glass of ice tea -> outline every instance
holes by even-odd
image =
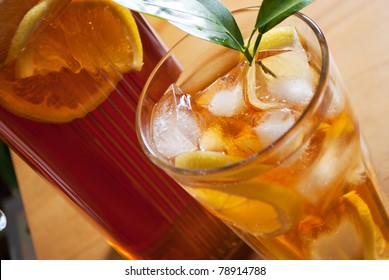
[[[163,169],[208,210],[223,221],[265,259],[389,259],[389,222],[386,198],[369,162],[367,151],[348,100],[341,77],[331,56],[324,36],[318,26],[305,15],[298,13],[265,34],[260,44],[258,55],[262,63],[249,64],[240,53],[188,36],[178,43],[158,64],[145,86],[138,105],[137,118],[138,136],[145,152],[154,163]],[[234,16],[244,35],[249,37],[257,15],[257,7],[235,11]],[[180,65],[182,73],[169,88],[158,87],[158,82],[165,76],[172,61]]]

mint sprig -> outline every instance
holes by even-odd
[[[314,1],[315,0],[264,0],[260,7],[256,23],[246,46],[242,34],[231,12],[218,0],[112,0],[136,12],[157,17],[166,20],[183,31],[197,37],[238,51],[245,55],[250,64],[253,61],[263,34],[290,16]],[[256,34],[254,46],[250,53],[250,44]]]

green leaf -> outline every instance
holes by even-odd
[[[255,27],[262,34],[266,32],[278,24],[291,15],[297,12],[308,5],[315,0],[264,0],[260,8],[257,19]]]
[[[259,44],[262,35],[274,27],[288,17],[293,14],[297,12],[308,5],[315,0],[264,0],[261,5],[260,10],[258,14],[256,23],[255,28],[259,34],[256,41],[254,48],[254,54],[255,54]]]
[[[218,0],[169,0],[113,0],[116,2],[132,10],[145,14],[158,17],[166,20],[175,26],[192,35],[229,48],[244,52],[244,40],[237,24],[230,11]]]

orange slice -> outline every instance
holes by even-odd
[[[126,72],[141,69],[143,56],[140,38],[134,18],[129,10],[109,0],[73,0],[61,11],[55,19],[51,20],[52,14],[58,11],[57,0],[42,0],[25,15],[14,36],[8,54],[8,60],[16,59],[11,64],[14,68],[14,77],[7,76],[9,83],[0,88],[0,104],[17,115],[37,121],[58,123],[67,122],[82,117],[94,109],[105,100],[122,78],[122,74]]]

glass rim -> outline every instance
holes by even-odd
[[[239,161],[222,167],[196,170],[182,168],[176,167],[165,160],[161,160],[155,150],[151,148],[147,142],[141,127],[142,127],[141,117],[142,111],[142,105],[144,102],[147,90],[152,82],[155,74],[161,66],[174,52],[177,47],[185,41],[195,36],[187,34],[174,44],[170,49],[157,64],[154,68],[141,92],[138,103],[136,114],[136,130],[138,139],[143,150],[152,162],[164,170],[176,174],[199,176],[212,175],[236,169],[242,166],[253,162],[261,158],[266,157],[278,150],[283,140],[286,139],[297,130],[301,129],[304,120],[308,118],[310,114],[314,113],[324,95],[329,75],[329,51],[327,42],[325,37],[319,26],[309,17],[301,12],[297,12],[289,17],[296,17],[307,25],[314,34],[320,47],[321,57],[321,62],[320,75],[315,92],[311,99],[300,116],[292,126],[283,135],[261,150]],[[259,5],[235,10],[231,13],[237,13],[255,9],[259,9]],[[310,129],[313,131],[316,126]]]

